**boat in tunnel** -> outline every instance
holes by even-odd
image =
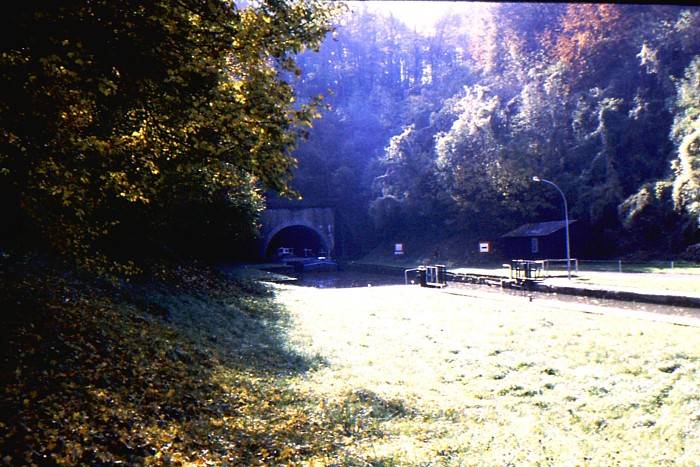
[[[282,229],[272,237],[267,247],[265,256],[268,261],[280,262],[294,267],[295,272],[310,272],[333,271],[337,270],[337,263],[330,258],[326,243],[320,234],[313,229],[302,225],[293,225]]]

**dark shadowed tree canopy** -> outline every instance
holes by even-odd
[[[262,1],[243,9],[225,0],[131,1],[71,1],[57,2],[11,2],[3,11],[0,63],[0,175],[6,212],[15,213],[14,221],[87,267],[130,269],[130,260],[144,253],[157,254],[174,249],[186,252],[213,232],[228,229],[230,243],[252,229],[256,213],[262,207],[261,186],[287,192],[289,179],[295,160],[289,155],[301,130],[316,116],[313,99],[298,103],[291,83],[298,71],[294,59],[299,52],[316,47],[330,29],[331,9],[320,2]],[[143,251],[130,251],[118,245],[140,245]]]

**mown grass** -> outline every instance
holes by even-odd
[[[624,273],[643,273],[666,274],[700,274],[700,264],[686,261],[655,261],[636,262],[632,261],[623,261],[619,264],[618,261],[589,261],[583,260],[579,262],[579,270],[589,272],[620,272],[620,267]],[[560,270],[565,270],[565,262],[559,262],[555,267]]]
[[[340,449],[357,462],[379,465],[557,465],[670,464],[691,465],[700,459],[700,396],[696,388],[700,371],[700,329],[608,315],[593,315],[572,311],[565,304],[553,308],[523,297],[503,296],[497,299],[457,296],[443,292],[403,286],[326,290],[279,286],[279,301],[291,311],[295,321],[294,343],[299,352],[322,356],[329,364],[291,379],[298,390],[329,400],[343,400],[348,395],[367,392],[396,408],[377,418],[356,412],[343,415],[350,425],[371,421],[374,436],[356,438],[349,430]],[[329,461],[320,454],[316,459],[323,463]]]
[[[602,287],[633,289],[644,291],[681,293],[700,294],[700,275],[694,274],[677,274],[647,273],[616,273],[594,272],[583,271],[576,274],[572,279],[574,284],[591,285]],[[566,285],[561,280],[559,284]]]
[[[241,278],[231,281],[202,268],[173,268],[163,271],[162,278],[115,286],[34,261],[13,264],[1,263],[0,462],[10,465],[82,464],[177,465],[358,465],[627,464],[692,463],[700,457],[700,397],[697,392],[700,357],[698,329],[611,316],[589,315],[509,295],[496,299],[453,295],[411,287],[321,290],[279,285],[274,296],[268,288]]]

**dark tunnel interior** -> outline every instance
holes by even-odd
[[[328,255],[328,250],[326,244],[321,235],[311,228],[299,225],[284,228],[277,233],[269,242],[266,252],[266,259],[277,259],[277,248],[293,248],[293,256],[311,256]]]

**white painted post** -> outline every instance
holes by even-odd
[[[620,260],[618,260],[618,272],[621,273],[622,273],[622,261]]]

